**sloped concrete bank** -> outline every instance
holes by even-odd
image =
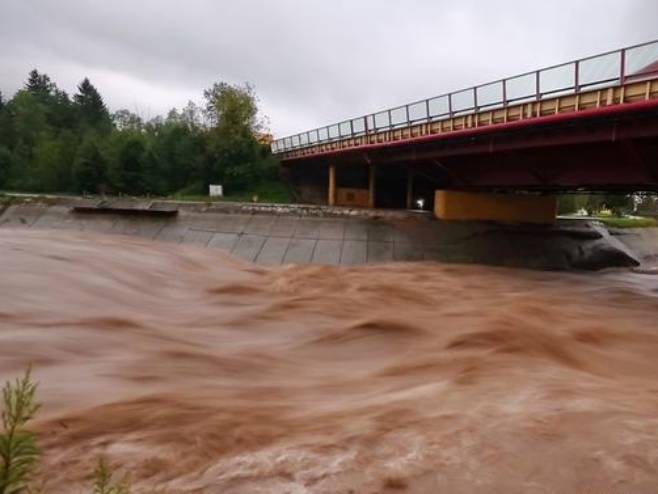
[[[612,235],[601,225],[588,222],[560,221],[553,227],[466,222],[445,222],[433,219],[429,214],[403,211],[368,210],[302,205],[279,205],[224,203],[180,203],[169,201],[112,200],[106,201],[60,197],[24,196],[5,198],[0,206],[0,234],[7,235],[12,228],[50,229],[84,231],[97,233],[134,235],[155,240],[223,249],[237,256],[259,264],[318,263],[337,265],[428,260],[462,263],[474,263],[549,270],[596,269],[635,266],[658,259],[658,230],[616,232]],[[152,216],[143,212],[177,209],[177,214]],[[84,206],[85,213],[75,212],[75,206]]]

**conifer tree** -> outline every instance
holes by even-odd
[[[111,130],[111,119],[110,114],[99,92],[93,85],[87,77],[78,86],[78,94],[74,95],[74,101],[78,108],[80,113],[80,118],[83,124],[94,128],[100,131],[107,131]]]
[[[29,74],[27,84],[26,82],[25,89],[28,91],[36,95],[49,95],[55,88],[55,84],[52,82],[47,74],[41,74],[34,68]]]

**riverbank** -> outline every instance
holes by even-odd
[[[483,222],[447,222],[434,219],[428,212],[362,209],[290,204],[154,201],[121,198],[106,200],[72,197],[22,195],[6,197],[0,207],[0,229],[17,228],[37,230],[43,229],[70,230],[109,234],[133,235],[154,240],[219,248],[248,261],[269,265],[314,263],[333,265],[352,265],[400,261],[434,261],[456,263],[472,263],[548,270],[601,269],[612,267],[631,267],[655,262],[658,254],[658,229],[607,229],[597,222],[560,220],[554,226],[506,225]],[[151,215],[147,213],[165,210],[176,211],[171,216]],[[75,209],[88,209],[83,215]]]

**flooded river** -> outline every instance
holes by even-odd
[[[0,381],[16,376],[31,362],[42,407],[35,425],[44,454],[41,477],[48,493],[85,492],[98,456],[105,456],[120,474],[128,474],[134,487],[162,492],[230,493],[656,493],[658,486],[658,276],[614,272],[591,274],[555,273],[432,263],[403,263],[353,267],[305,266],[261,267],[239,261],[220,252],[126,237],[50,231],[0,230]]]

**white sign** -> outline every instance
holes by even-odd
[[[223,197],[223,186],[221,185],[209,185],[209,195],[212,197]]]

